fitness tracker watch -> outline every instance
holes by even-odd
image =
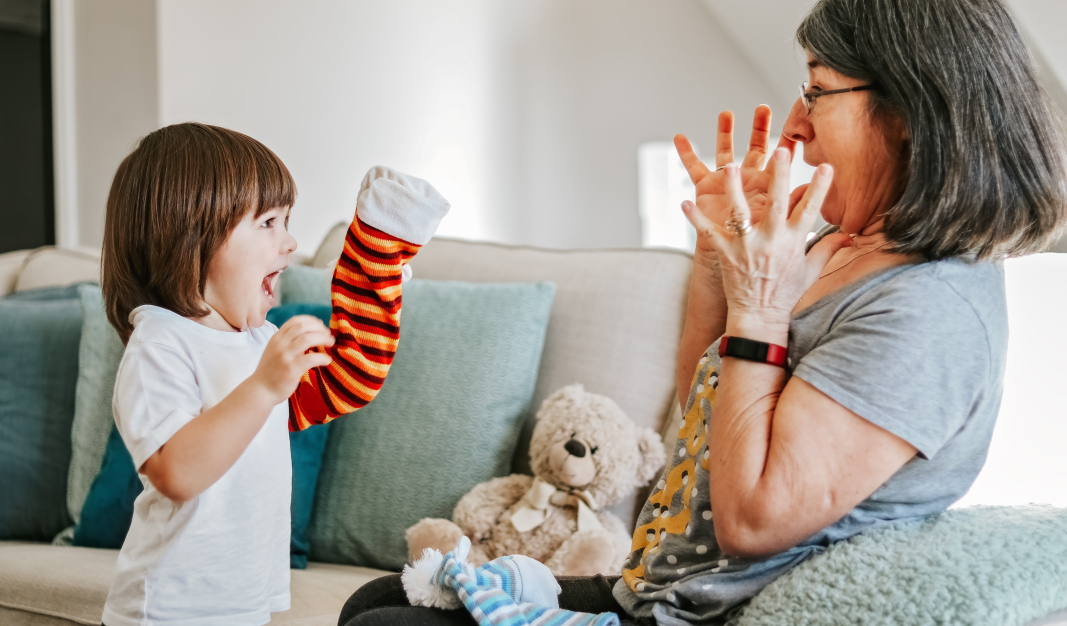
[[[737,337],[725,336],[721,338],[718,353],[720,357],[728,356],[761,363],[765,363],[785,368],[787,357],[787,349],[783,346]]]

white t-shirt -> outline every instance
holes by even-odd
[[[193,500],[180,504],[163,497],[142,474],[143,491],[135,502],[133,521],[122,548],[101,621],[110,626],[189,625],[259,626],[270,621],[270,613],[289,609],[289,566],[291,475],[287,403],[276,406],[264,425],[235,464],[214,484]],[[243,333],[217,331],[156,306],[142,306],[130,313],[134,328],[117,373],[113,409],[118,428],[137,469],[187,422],[219,402],[254,372],[269,339],[278,329],[270,323]]]

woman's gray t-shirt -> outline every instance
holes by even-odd
[[[1008,335],[1003,269],[1001,264],[950,259],[888,269],[868,276],[818,301],[791,319],[787,369],[858,415],[909,442],[919,453],[842,519],[791,549],[766,559],[738,559],[723,554],[715,539],[707,470],[706,422],[711,414],[719,367],[716,343],[701,360],[671,459],[638,519],[633,549],[613,592],[623,608],[635,616],[654,617],[660,626],[722,622],[772,581],[831,544],[871,528],[939,513],[966,494],[984,463],[1000,404]]]

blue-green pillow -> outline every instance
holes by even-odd
[[[331,422],[309,533],[314,560],[396,570],[408,559],[404,531],[423,517],[449,517],[458,499],[478,483],[509,473],[516,440],[534,390],[554,289],[552,284],[482,284],[412,280],[404,286],[400,340],[395,360],[377,398],[358,413]]]
[[[67,491],[67,503],[70,516],[76,525],[80,520],[80,512],[95,478],[100,470],[114,424],[112,412],[112,398],[116,375],[125,347],[118,334],[108,320],[100,286],[95,284],[81,284],[78,289],[83,319],[79,349],[78,379],[75,391],[75,410],[70,434],[72,446]]]
[[[81,509],[81,518],[74,531],[73,543],[77,546],[117,549],[121,547],[131,523],[135,498],[142,492],[142,483],[135,470],[132,459],[116,429],[112,426],[102,463]],[[316,426],[303,431],[290,433],[290,441],[293,471],[291,514],[291,568],[305,569],[310,549],[306,534],[314,497],[316,484],[328,430],[325,426]],[[329,323],[330,307],[321,305],[291,304],[274,308],[267,315],[267,320],[279,326],[295,314],[315,315]],[[117,368],[117,361],[109,366]],[[114,381],[114,370],[109,379]]]
[[[34,290],[0,298],[0,459],[0,473],[4,486],[0,506],[0,539],[49,540],[70,523],[66,501],[67,473],[70,456],[70,431],[74,410],[74,392],[78,369],[78,346],[81,329],[81,312],[75,287]]]
[[[307,534],[323,453],[329,431],[327,425],[316,425],[302,431],[289,432],[292,463],[291,539],[290,552],[290,568],[306,569],[310,550]],[[293,315],[315,315],[328,325],[332,309],[329,305],[298,303],[280,305],[268,312],[267,320],[279,327]]]
[[[331,304],[330,288],[334,270],[300,265],[293,265],[282,272],[279,281],[278,293],[280,306],[273,310],[278,310],[289,304],[295,303],[306,304]]]
[[[87,547],[116,549],[121,547],[132,521],[134,501],[143,490],[143,485],[134,467],[133,460],[116,428],[112,426],[100,470],[93,482],[81,509],[80,521],[74,530],[73,545]]]

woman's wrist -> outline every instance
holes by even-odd
[[[787,346],[790,318],[788,312],[760,310],[751,310],[731,308],[727,315],[725,335],[744,338],[776,345]]]

